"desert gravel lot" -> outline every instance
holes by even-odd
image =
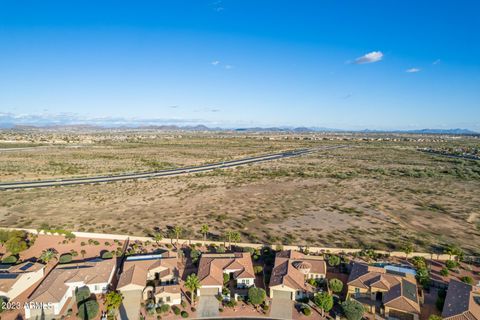
[[[183,225],[188,237],[201,238],[199,230],[201,224],[206,223],[210,226],[211,238],[220,238],[228,229],[241,231],[243,241],[272,243],[384,248],[397,249],[412,241],[418,250],[436,251],[440,245],[455,243],[472,252],[478,252],[480,245],[480,195],[480,162],[433,156],[416,151],[416,147],[435,144],[466,144],[479,143],[475,140],[429,141],[366,141],[359,139],[354,141],[343,141],[352,148],[327,151],[303,157],[179,177],[115,183],[0,192],[0,222],[1,226],[36,227],[46,223],[73,230],[146,235],[155,227],[163,229],[176,224]],[[37,176],[34,168],[53,161],[70,164],[80,161],[83,169],[77,174],[90,174],[115,170],[127,170],[152,169],[143,159],[180,166],[248,155],[269,151],[335,144],[340,142],[327,140],[284,139],[273,135],[273,140],[249,136],[245,138],[185,137],[163,144],[162,138],[104,147],[94,146],[62,152],[61,148],[24,157],[10,153],[0,155],[1,181],[56,176],[73,176],[55,169],[55,165],[46,168]],[[105,159],[105,147],[115,159]],[[12,166],[24,169],[12,170]]]

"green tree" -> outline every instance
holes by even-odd
[[[99,310],[99,306],[97,301],[95,300],[88,300],[86,301],[81,303],[78,307],[78,313],[79,317],[83,320],[89,320],[94,319],[97,315]]]
[[[154,231],[152,239],[156,242],[157,246],[159,246],[159,242],[163,240],[163,236],[161,232],[157,230],[155,231]]]
[[[198,250],[192,249],[190,252],[190,257],[193,263],[197,263],[201,255],[201,252]]]
[[[348,320],[361,320],[365,311],[363,305],[360,303],[354,300],[350,299],[348,299],[341,304],[343,311],[345,315]]]
[[[262,304],[265,300],[266,296],[266,293],[264,289],[255,287],[251,287],[248,291],[248,301],[254,305],[258,305]]]
[[[328,263],[331,267],[335,267],[339,265],[341,261],[340,257],[336,255],[330,255],[328,258]]]
[[[46,249],[48,250],[43,250],[41,255],[40,256],[40,260],[44,262],[45,263],[47,263],[53,259],[56,258],[56,253],[55,251],[51,249]]]
[[[192,307],[195,303],[194,301],[195,297],[195,293],[201,286],[199,279],[196,274],[192,273],[187,278],[185,282],[185,287],[190,290],[192,305]]]
[[[430,283],[430,277],[429,272],[427,268],[419,268],[421,269],[417,269],[417,272],[416,277],[419,282],[423,287],[427,287]]]
[[[336,278],[334,278],[329,281],[329,286],[332,291],[336,293],[338,293],[342,291],[343,287],[343,282],[340,280]]]
[[[109,291],[105,296],[105,305],[108,315],[114,318],[117,312],[117,311],[122,303],[123,297],[121,293],[114,291]]]
[[[225,239],[228,243],[229,249],[231,249],[231,245],[232,237],[233,232],[229,230],[228,229],[225,233],[224,237]]]
[[[326,291],[318,294],[317,293],[314,297],[314,302],[322,311],[322,317],[324,317],[324,313],[330,311],[333,307],[334,303],[333,296],[329,295]]]
[[[442,320],[442,317],[437,315],[430,315],[428,319],[429,320]]]
[[[239,232],[235,231],[233,231],[231,235],[231,241],[233,241],[235,245],[236,244],[241,241],[241,236]]]
[[[180,236],[181,236],[183,232],[183,228],[181,226],[175,225],[173,229],[173,231],[176,237],[176,243],[178,244]]]
[[[28,246],[25,240],[25,239],[15,235],[11,237],[7,240],[5,244],[7,249],[11,254],[16,255],[25,250],[29,247]]]
[[[230,280],[230,275],[227,273],[223,273],[223,281],[224,285],[227,284]]]
[[[405,254],[405,258],[408,259],[408,256],[413,252],[414,248],[413,244],[411,243],[409,243],[405,245],[402,249],[402,250]]]
[[[203,235],[204,241],[208,240],[207,239],[207,237],[209,230],[209,226],[207,224],[203,224],[200,229],[200,230]]]

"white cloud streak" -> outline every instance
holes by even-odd
[[[384,56],[382,52],[380,51],[373,51],[371,52],[366,54],[362,56],[355,59],[354,62],[356,64],[363,64],[374,63],[382,60],[383,56]]]
[[[408,69],[404,72],[411,73],[417,73],[421,71],[421,69],[417,68],[410,68]]]

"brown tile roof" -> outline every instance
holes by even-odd
[[[159,267],[163,267],[167,268],[164,273],[162,270],[162,276],[165,276],[169,274],[178,274],[178,261],[176,257],[168,257],[166,258],[151,259],[141,260],[134,260],[130,261],[126,260],[123,265],[123,271],[120,276],[117,288],[120,289],[125,286],[132,284],[138,285],[143,287],[146,285],[147,277],[148,272]]]
[[[386,291],[383,296],[383,305],[410,313],[420,313],[420,308],[416,281],[413,276],[408,275],[402,276],[398,274],[389,273],[386,269],[378,267],[370,266],[364,263],[354,262],[352,268],[347,284],[350,286],[361,288],[373,288],[382,291]]]
[[[155,288],[155,294],[168,293],[174,294],[176,293],[180,293],[180,285],[176,284],[178,285],[173,285],[159,286]]]
[[[460,320],[476,320],[480,319],[480,289],[457,280],[452,279],[449,284],[442,314],[443,319]]]
[[[223,285],[223,271],[226,269],[237,270],[234,274],[234,278],[255,278],[252,261],[251,257],[249,253],[230,253],[226,254],[202,254],[199,264],[198,272],[198,276],[202,285]]]
[[[7,269],[3,269],[0,273],[0,291],[7,293],[14,285],[20,278],[22,274],[31,272],[35,272],[45,267],[45,265],[38,263],[28,261],[17,265],[11,266]]]
[[[98,284],[107,283],[111,280],[110,277],[116,266],[116,259],[110,259],[106,260],[98,259],[91,260],[82,262],[66,264],[59,264],[48,274],[29,298],[29,301],[42,302],[46,303],[50,302],[54,303],[60,301],[66,293],[68,289],[67,283],[82,282],[85,284]]]
[[[296,251],[290,250],[285,251],[281,251],[276,254],[275,262],[270,279],[270,287],[282,284],[290,288],[297,290],[306,290],[305,281],[305,274],[294,266],[304,266],[308,265],[310,267],[309,273],[326,274],[326,263],[322,258],[313,256],[308,256]]]

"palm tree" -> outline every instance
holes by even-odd
[[[187,278],[185,282],[185,287],[190,290],[192,305],[193,307],[194,303],[195,293],[201,286],[199,279],[195,273],[191,273]]]
[[[414,248],[413,249],[413,244],[411,243],[409,243],[404,246],[403,251],[404,252],[406,256],[405,257],[407,261],[408,259],[408,255],[412,253]]]
[[[43,251],[40,257],[40,261],[41,260],[45,263],[47,263],[52,260],[52,259],[56,257],[56,254],[54,250],[52,249],[48,249]]]
[[[161,232],[159,231],[154,231],[153,237],[152,237],[155,242],[156,242],[157,246],[159,246],[159,242],[163,239],[163,236]]]
[[[231,231],[226,231],[225,234],[225,236],[224,236],[227,241],[228,239],[228,244],[230,250],[231,248],[231,244],[233,232]]]
[[[203,224],[200,229],[201,233],[203,234],[204,240],[205,241],[206,241],[207,235],[209,231],[209,228],[207,224]]]
[[[231,239],[234,243],[234,244],[238,243],[241,239],[241,236],[239,232],[235,231],[231,233]]]
[[[180,235],[182,234],[183,230],[183,228],[177,225],[175,225],[173,229],[173,231],[176,237],[176,242],[178,245]]]

